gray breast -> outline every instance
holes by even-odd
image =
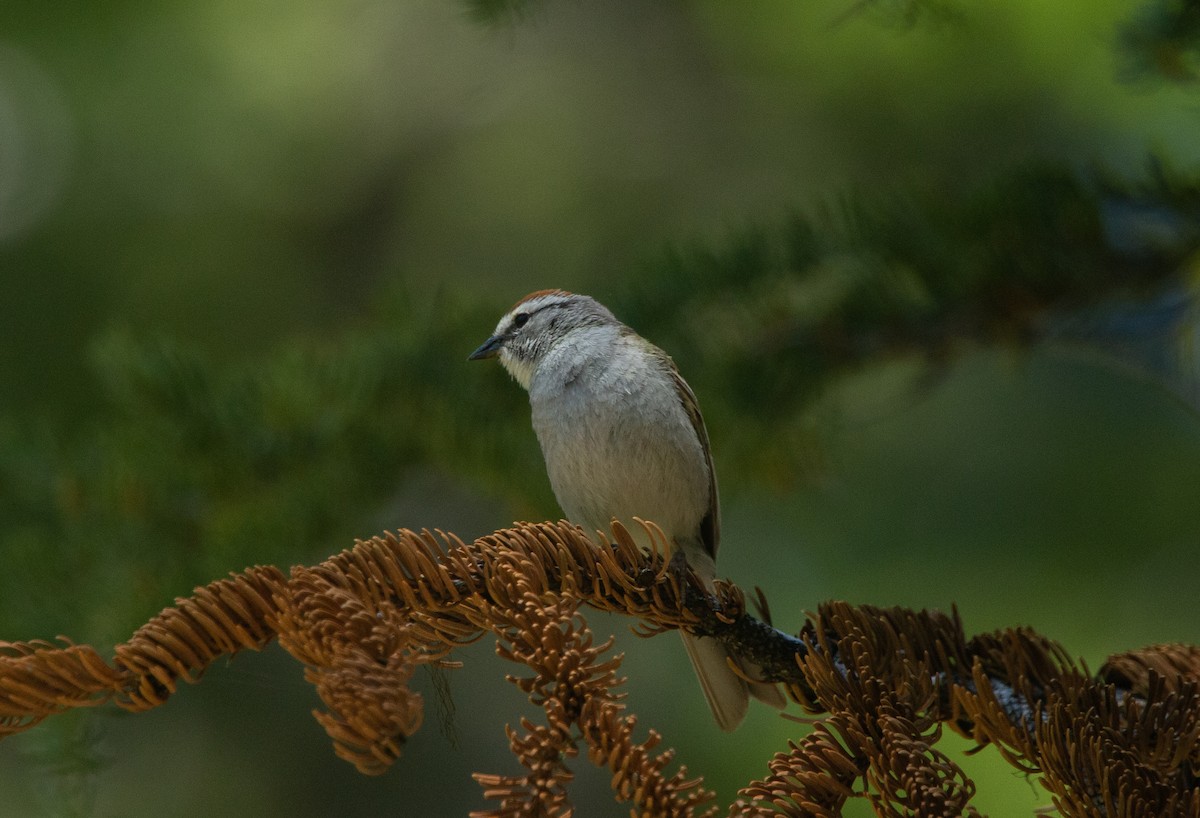
[[[565,514],[573,521],[590,528],[607,529],[611,517],[627,522],[636,516],[656,521],[670,537],[694,538],[709,505],[709,477],[702,447],[667,372],[661,372],[652,358],[617,343],[616,354],[588,359],[562,351],[574,366],[561,366],[550,358],[537,368],[530,390],[533,425],[541,445],[553,490]]]

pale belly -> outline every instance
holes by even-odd
[[[563,400],[543,406],[541,419],[535,410],[535,424],[553,490],[567,518],[587,528],[607,531],[613,517],[631,528],[634,516],[656,522],[671,539],[695,540],[709,504],[709,477],[703,452],[681,409],[679,418],[652,418],[650,424],[621,410],[619,396],[604,414]],[[553,412],[554,423],[547,423],[545,414]],[[601,414],[613,422],[598,421]]]

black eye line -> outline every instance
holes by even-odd
[[[559,302],[553,302],[544,304],[529,312],[518,312],[514,314],[511,324],[511,330],[519,329],[526,325],[532,316],[535,314],[548,309],[559,308],[564,305]]]

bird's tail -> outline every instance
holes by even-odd
[[[776,685],[765,683],[749,683],[731,667],[729,654],[720,641],[707,637],[700,637],[681,631],[683,642],[709,706],[719,727],[726,731],[732,731],[741,723],[747,710],[750,695],[780,710],[786,706],[786,700]]]
[[[731,732],[740,725],[748,709],[748,701],[751,696],[779,710],[784,710],[788,702],[777,685],[769,683],[755,683],[746,680],[761,678],[761,671],[757,666],[730,656],[721,641],[710,637],[702,637],[680,630],[685,648],[701,685],[706,700],[720,729]],[[676,550],[671,559],[673,564],[682,555],[708,591],[713,593],[716,568],[711,549],[698,541],[675,542]],[[735,671],[731,661],[742,673]]]

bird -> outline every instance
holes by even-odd
[[[528,392],[533,429],[539,442],[555,498],[570,521],[591,530],[608,530],[614,518],[638,534],[635,517],[655,522],[707,588],[712,588],[721,529],[718,490],[708,435],[696,397],[668,354],[638,334],[592,297],[549,288],[527,294],[502,316],[493,333],[467,357],[469,361],[497,358],[505,370]],[[786,705],[776,685],[749,682],[731,668],[727,651],[720,641],[679,631],[706,700],[720,729],[732,731],[744,720],[750,693],[781,710]]]

